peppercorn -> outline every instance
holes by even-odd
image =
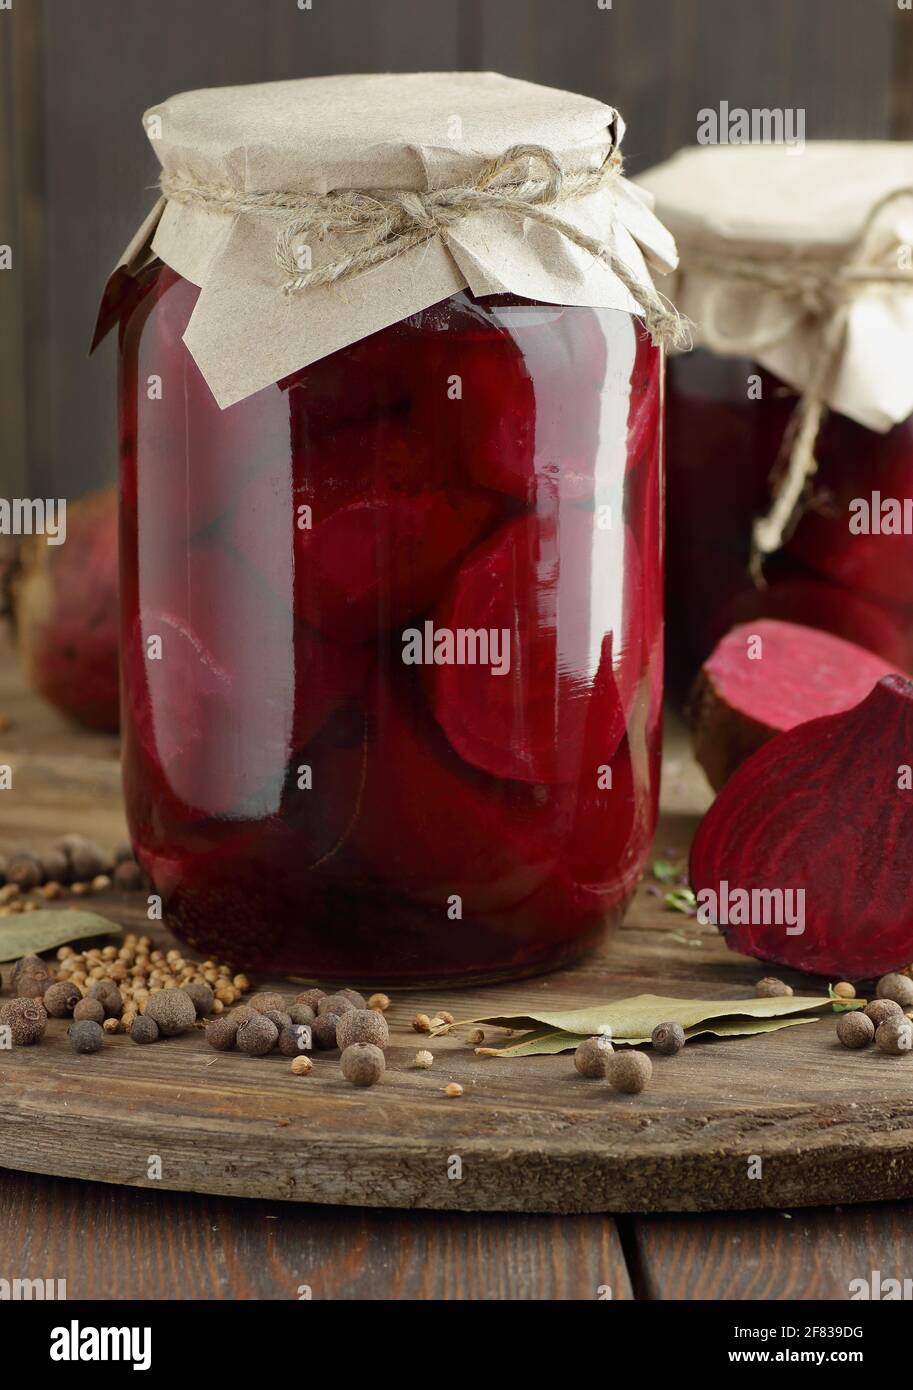
[[[40,866],[37,860],[32,854],[20,853],[11,857],[8,862],[6,874],[8,882],[16,885],[23,891],[29,891],[39,885],[42,881],[42,874]]]
[[[315,1046],[320,1049],[325,1050],[335,1049],[337,1045],[336,1038],[337,1025],[340,1015],[332,1013],[317,1016],[312,1026],[312,1035]]]
[[[653,1048],[662,1055],[671,1056],[680,1052],[685,1045],[686,1038],[684,1030],[680,1024],[676,1022],[660,1023],[653,1031],[651,1037]]]
[[[102,1004],[106,1017],[118,1017],[123,1011],[123,998],[119,989],[110,979],[96,979],[88,989],[88,997],[99,1000]]]
[[[308,1024],[292,1024],[280,1029],[276,1049],[284,1056],[292,1057],[309,1050],[312,1043],[312,1035]]]
[[[212,1020],[207,1026],[205,1032],[206,1041],[215,1049],[221,1051],[231,1050],[235,1045],[236,1037],[240,1021],[234,1018],[235,1011],[220,1016]]]
[[[900,1005],[891,999],[876,999],[870,1001],[863,1012],[869,1017],[876,1029],[884,1022],[891,1018],[898,1018],[903,1016],[903,1011]]]
[[[899,973],[888,973],[878,981],[876,989],[876,996],[881,999],[888,999],[893,1001],[903,1008],[913,1006],[913,980],[907,976]]]
[[[651,1079],[653,1068],[651,1060],[647,1054],[632,1049],[621,1052],[616,1052],[609,1058],[606,1070],[607,1079],[612,1088],[626,1094],[635,1094],[643,1091]]]
[[[854,999],[856,995],[855,987],[850,983],[845,981],[841,981],[833,985],[832,992],[837,998],[844,999]]]
[[[469,1043],[478,1046],[484,1042],[485,1035],[483,1030],[479,1029],[475,1029],[469,1036]]]
[[[50,1016],[60,1018],[71,1016],[82,997],[79,988],[71,982],[59,981],[48,986],[43,997],[44,1006]]]
[[[415,1053],[413,1061],[413,1067],[420,1069],[427,1069],[432,1067],[434,1059],[432,1053],[428,1050],[421,1050]]]
[[[424,1033],[430,1032],[431,1028],[431,1021],[427,1014],[420,1013],[415,1016],[412,1024],[413,1030],[417,1032]]]
[[[285,1012],[287,1000],[283,995],[277,992],[266,991],[253,994],[248,1001],[248,1006],[257,1011],[263,1013],[269,1010],[278,1010]]]
[[[292,1024],[309,1025],[314,1022],[316,1015],[314,1010],[310,1005],[295,1003],[288,1008],[288,1015]]]
[[[313,1010],[316,1017],[320,1000],[325,997],[325,991],[316,988],[312,988],[298,994],[295,998],[295,1003],[309,1006]]]
[[[318,1002],[317,1011],[318,1017],[331,1012],[338,1015],[345,1011],[352,1010],[356,1007],[350,998],[340,992],[335,994],[325,995]]]
[[[464,1088],[458,1083],[450,1081],[444,1089],[444,1094],[451,1098],[456,1098],[464,1095]]]
[[[264,1014],[255,1010],[250,1016],[242,1021],[236,1034],[236,1045],[240,1051],[253,1056],[264,1056],[275,1048],[279,1035],[278,1027]]]
[[[148,1044],[157,1041],[160,1035],[160,1030],[155,1020],[147,1015],[137,1015],[133,1020],[129,1030],[130,1037],[136,1044]]]
[[[215,1000],[215,996],[210,986],[203,981],[189,983],[183,986],[184,991],[191,999],[194,1004],[197,1017],[201,1018],[208,1017],[212,1012]]]
[[[863,1048],[871,1043],[875,1036],[875,1026],[871,1019],[864,1012],[857,1010],[839,1015],[836,1024],[836,1033],[839,1041],[845,1048],[856,1049]]]
[[[891,1055],[905,1055],[913,1051],[913,1024],[903,1016],[889,1018],[878,1027],[875,1034],[875,1044],[881,1051]]]
[[[345,1049],[339,1061],[343,1077],[353,1085],[364,1087],[370,1086],[380,1081],[385,1071],[385,1055],[376,1045],[369,1043],[354,1043]]]
[[[299,1055],[294,1058],[291,1063],[291,1071],[297,1075],[308,1075],[313,1069],[313,1063],[310,1057],[303,1055]]]
[[[22,973],[15,982],[15,994],[22,998],[41,998],[53,982],[52,977],[46,973],[36,974]]]
[[[389,1045],[389,1029],[383,1014],[375,1010],[357,1008],[344,1012],[339,1018],[336,1029],[337,1046],[343,1050],[356,1043],[369,1043],[383,1049]]]
[[[287,1012],[277,1009],[272,1009],[262,1010],[261,1008],[260,1012],[274,1023],[280,1033],[284,1028],[288,1028],[292,1026],[292,1021],[290,1016]]]
[[[339,991],[339,994],[350,1000],[356,1010],[363,1010],[367,1008],[367,1003],[365,997],[359,992],[351,988],[345,988]]]
[[[20,997],[5,1002],[0,1008],[0,1024],[9,1026],[11,1040],[14,1045],[31,1045],[38,1042],[44,1034],[46,1028],[48,1016],[43,1004],[37,999]]]
[[[759,997],[785,997],[793,995],[793,989],[781,980],[775,977],[764,977],[756,983],[755,994]]]
[[[74,1007],[73,1014],[74,1021],[78,1022],[87,1021],[92,1021],[102,1024],[105,1018],[104,1006],[100,1000],[93,998],[81,998]]]
[[[119,862],[113,872],[113,881],[116,886],[123,891],[139,891],[144,885],[144,875],[142,869],[136,861],[131,858]]]
[[[72,1024],[68,1030],[68,1038],[71,1049],[76,1053],[87,1054],[99,1051],[103,1045],[105,1036],[101,1025],[97,1022],[89,1020],[82,1020]]]
[[[577,1048],[574,1055],[574,1064],[577,1071],[582,1075],[589,1078],[604,1077],[608,1057],[614,1050],[609,1039],[603,1036],[595,1036],[585,1039]]]
[[[188,1031],[196,1021],[196,1011],[192,998],[181,988],[167,987],[150,996],[145,1007],[144,1014],[154,1019],[163,1035],[169,1037]]]
[[[385,1012],[390,1006],[391,1002],[388,996],[383,993],[376,993],[371,995],[367,1002],[367,1008]]]

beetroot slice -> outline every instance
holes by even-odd
[[[851,709],[861,701],[884,675],[897,672],[897,668],[864,648],[817,629],[769,618],[735,627],[723,638],[705,663],[694,688],[689,710],[695,755],[716,791],[720,789],[740,764],[770,738],[814,718]]]
[[[432,618],[435,630],[493,630],[509,633],[510,670],[496,675],[490,664],[425,665],[423,670],[433,710],[454,748],[468,762],[496,776],[531,782],[571,782],[577,779],[594,681],[606,632],[614,636],[615,682],[611,708],[603,708],[606,759],[620,742],[640,674],[643,589],[638,550],[628,529],[600,530],[593,510],[563,505],[550,515],[533,515],[505,524],[487,544],[475,550],[465,561]]]
[[[719,902],[709,915],[719,922],[733,950],[833,978],[862,979],[906,967],[913,958],[913,897],[910,892],[910,866],[913,861],[913,791],[903,789],[902,769],[909,764],[913,747],[913,684],[899,675],[885,676],[863,702],[851,710],[809,721],[771,739],[736,771],[701,823],[691,853],[691,883],[701,905],[715,907],[703,893],[718,894]],[[790,935],[783,921],[765,924],[759,919],[775,915],[770,901],[749,900],[751,921],[739,922],[734,892],[764,890],[804,890],[804,931]],[[729,907],[729,923],[722,923],[723,890]]]

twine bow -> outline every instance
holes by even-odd
[[[348,279],[432,240],[474,213],[499,212],[548,226],[607,265],[636,301],[655,344],[679,347],[691,346],[688,325],[655,287],[638,279],[608,243],[577,228],[555,210],[562,204],[607,187],[622,175],[622,156],[615,150],[598,170],[569,174],[554,153],[540,146],[518,144],[488,164],[467,184],[425,191],[353,190],[320,195],[273,193],[239,193],[223,187],[200,183],[184,175],[163,175],[160,188],[168,200],[231,214],[251,214],[282,219],[276,242],[277,262],[288,277],[281,288],[287,294]],[[314,269],[302,267],[302,248],[331,238],[358,242],[325,264]]]
[[[874,285],[913,288],[913,268],[890,267],[880,261],[875,244],[878,217],[889,204],[913,194],[913,185],[892,191],[873,205],[856,240],[842,263],[820,263],[805,261],[791,265],[760,260],[687,255],[687,268],[713,277],[718,282],[739,282],[776,291],[784,303],[785,319],[750,342],[739,339],[740,354],[750,353],[755,357],[781,343],[803,318],[821,323],[820,339],[808,380],[791,417],[772,474],[773,497],[769,510],[753,524],[751,569],[756,581],[760,582],[764,558],[778,550],[798,520],[800,505],[809,481],[817,471],[816,444],[828,408],[826,403],[842,354],[850,312],[856,297]],[[711,349],[732,351],[732,345],[713,327],[712,320],[702,326],[702,339]]]

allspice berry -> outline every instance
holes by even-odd
[[[606,1074],[609,1083],[613,1089],[628,1094],[641,1093],[652,1078],[653,1065],[648,1055],[632,1049],[622,1051],[614,1052],[607,1065]]]
[[[205,1032],[206,1041],[215,1049],[221,1051],[226,1051],[234,1048],[240,1020],[235,1017],[237,1010],[219,1016],[208,1023]]]
[[[51,984],[46,990],[43,997],[44,1008],[51,1017],[60,1018],[72,1016],[75,1008],[82,998],[80,989],[73,983],[66,981],[62,981]]]
[[[202,981],[183,985],[184,992],[189,996],[195,1007],[197,1018],[207,1017],[212,1013],[215,1000],[215,995],[209,985]]]
[[[79,835],[68,835],[60,841],[59,846],[67,855],[70,867],[70,874],[74,880],[90,881],[102,872],[107,866],[106,857],[98,845]]]
[[[265,1056],[275,1048],[279,1035],[279,1031],[275,1024],[264,1014],[255,1011],[241,1022],[236,1035],[236,1045],[240,1051],[252,1056]]]
[[[136,1044],[145,1044],[152,1043],[158,1040],[160,1033],[158,1025],[153,1018],[146,1014],[136,1016],[130,1028],[130,1037]]]
[[[73,1017],[75,1022],[91,1021],[103,1024],[105,1017],[104,1005],[97,998],[83,998],[74,1006]]]
[[[104,1032],[102,1026],[97,1022],[88,1020],[71,1023],[68,1033],[68,1040],[71,1048],[74,1052],[82,1054],[90,1054],[98,1051],[102,1048],[104,1041]]]
[[[585,1040],[578,1045],[574,1055],[575,1069],[582,1075],[589,1078],[600,1078],[605,1076],[607,1060],[614,1050],[611,1042],[607,1036],[593,1036]]]
[[[144,1014],[152,1018],[157,1024],[161,1033],[167,1037],[174,1036],[187,1031],[192,1028],[196,1020],[196,1010],[193,1001],[183,989],[175,987],[168,987],[150,996],[145,1005]]]
[[[337,1046],[343,1050],[356,1043],[370,1043],[384,1050],[389,1044],[389,1031],[387,1023],[381,1012],[364,1008],[356,1008],[343,1012],[339,1017],[336,1029]]]
[[[271,1010],[285,1011],[287,1001],[284,995],[274,991],[264,991],[253,994],[247,1001],[248,1007],[262,1013]]]
[[[39,955],[29,954],[16,961],[11,971],[11,983],[14,989],[20,976],[24,974],[35,975],[49,974],[48,965]]]
[[[356,1007],[350,998],[341,993],[337,993],[323,996],[318,1003],[317,1008],[318,1017],[329,1013],[341,1014]]]
[[[292,1024],[280,1030],[276,1047],[277,1051],[283,1056],[292,1057],[308,1052],[312,1044],[311,1026],[306,1024]]]
[[[308,1075],[313,1069],[313,1063],[310,1057],[306,1055],[299,1055],[292,1060],[290,1070],[297,1075]]]
[[[340,1015],[333,1013],[319,1014],[311,1026],[313,1039],[315,1046],[320,1049],[327,1050],[335,1049],[337,1045],[336,1038],[337,1025]]]
[[[675,1055],[684,1048],[686,1040],[683,1027],[678,1022],[666,1022],[658,1025],[653,1031],[651,1037],[653,1048],[662,1055],[670,1056]]]
[[[902,1008],[913,1006],[913,980],[907,976],[899,973],[888,973],[877,982],[876,995],[879,999],[886,999],[894,1001]]]
[[[110,980],[100,980],[95,982],[89,987],[88,994],[89,998],[97,999],[102,1004],[106,1017],[119,1017],[123,1010],[123,1000],[119,988]]]
[[[37,858],[44,882],[63,883],[69,875],[69,862],[64,852],[58,849],[53,849],[40,854]]]
[[[286,1011],[275,1009],[259,1010],[275,1024],[280,1033],[284,1028],[292,1027],[292,1021],[290,1016]]]
[[[295,998],[295,1003],[306,1005],[312,1009],[316,1015],[320,1000],[325,997],[325,991],[317,988],[312,988],[299,993]]]
[[[777,977],[764,977],[756,983],[755,994],[759,997],[785,997],[793,995],[793,989]]]
[[[354,1043],[345,1049],[340,1060],[342,1074],[351,1084],[362,1087],[370,1086],[380,1081],[385,1072],[385,1057],[380,1048],[370,1043]]]
[[[876,1029],[884,1022],[893,1017],[898,1018],[903,1017],[903,1010],[899,1004],[892,1000],[886,999],[876,999],[870,1001],[863,1012],[871,1020]]]
[[[41,999],[51,984],[53,979],[48,973],[34,974],[24,972],[16,979],[14,987],[16,995],[25,999]]]
[[[7,882],[16,884],[22,891],[29,891],[39,885],[42,881],[42,872],[39,862],[33,855],[21,853],[10,857],[7,864],[6,873]]]
[[[836,1034],[840,1043],[845,1047],[851,1049],[858,1049],[868,1046],[873,1040],[875,1036],[875,1026],[871,1019],[863,1011],[857,1010],[839,1015],[836,1024]]]
[[[25,1046],[37,1043],[43,1036],[46,1028],[48,1016],[45,1007],[39,1000],[23,997],[6,1001],[0,1008],[0,1025],[9,1026],[12,1044],[19,1046]]]
[[[140,891],[144,885],[144,874],[138,863],[130,857],[118,863],[113,873],[114,884],[123,891]]]
[[[342,996],[349,999],[356,1010],[363,1010],[367,1008],[367,1003],[364,995],[357,991],[351,988],[346,988],[337,992]]]
[[[890,1055],[907,1055],[913,1051],[913,1024],[902,1015],[900,1018],[892,1017],[883,1022],[877,1029],[875,1035],[876,1046],[883,1052]]]
[[[307,1025],[312,1025],[316,1017],[315,1009],[309,1005],[302,1003],[294,1003],[289,1008],[287,1012],[292,1024]]]

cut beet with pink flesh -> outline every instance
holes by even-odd
[[[815,718],[851,709],[864,699],[884,675],[897,672],[897,668],[866,649],[817,629],[771,619],[763,619],[733,628],[705,662],[692,695],[690,710],[695,755],[715,789],[721,788],[738,766],[773,736]]]
[[[423,667],[432,708],[453,747],[468,762],[496,776],[543,783],[577,781],[593,683],[606,631],[613,633],[618,691],[611,710],[604,710],[607,759],[620,742],[640,673],[642,655],[629,649],[641,641],[643,590],[638,551],[629,530],[601,530],[592,510],[563,505],[551,515],[525,517],[509,523],[466,559],[433,616],[434,630],[495,632],[508,644],[510,669],[497,675],[493,664],[446,664]]]
[[[890,674],[855,709],[804,723],[771,739],[736,771],[701,823],[691,852],[690,877],[699,905],[718,921],[732,949],[769,961],[834,978],[860,979],[907,967],[913,957],[913,897],[910,890],[910,867],[913,862],[913,791],[908,788],[913,739],[913,682]]]

